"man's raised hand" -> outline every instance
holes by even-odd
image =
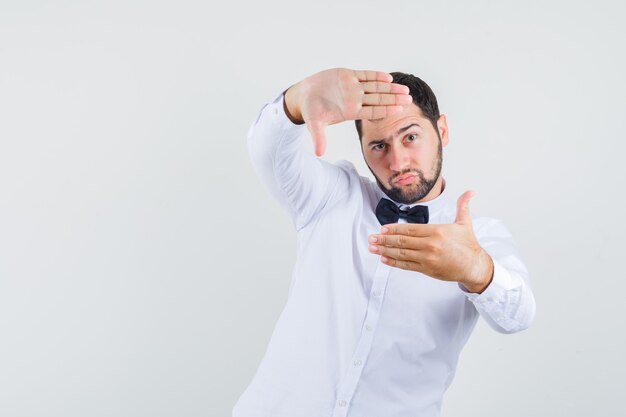
[[[407,86],[393,83],[393,79],[390,74],[378,71],[361,71],[342,68],[336,68],[319,72],[290,87],[285,94],[285,104],[289,112],[295,119],[305,121],[313,139],[316,155],[320,156],[324,153],[326,144],[325,127],[347,120],[370,119],[380,119],[401,112],[403,107],[413,103]]]

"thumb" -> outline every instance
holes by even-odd
[[[469,224],[471,227],[471,217],[469,209],[469,204],[470,200],[474,195],[474,191],[466,191],[458,198],[457,203],[457,212],[456,217],[454,223],[464,225]]]
[[[311,134],[314,144],[315,152],[316,156],[320,157],[324,153],[326,145],[326,138],[325,131],[326,123],[319,121],[307,121],[307,126]]]

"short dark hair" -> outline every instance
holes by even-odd
[[[400,72],[392,72],[393,82],[399,84],[406,85],[409,89],[414,103],[420,109],[424,117],[429,119],[434,128],[438,135],[439,133],[437,125],[437,121],[440,115],[436,96],[426,82],[414,75]],[[356,129],[360,140],[362,135],[361,120],[355,120]]]

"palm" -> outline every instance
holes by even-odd
[[[323,96],[315,95],[306,102],[302,110],[303,119],[308,123],[323,123],[326,125],[332,125],[348,119],[347,115],[345,114],[341,103]]]
[[[357,71],[340,68],[323,71],[305,79],[305,94],[301,104],[301,113],[312,135],[317,155],[321,155],[325,147],[325,127],[334,124],[348,120],[383,118],[402,110],[402,106],[411,103],[408,87],[397,84],[393,84],[391,75],[383,72],[369,71]]]

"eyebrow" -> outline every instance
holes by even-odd
[[[396,132],[395,136],[398,136],[412,127],[416,126],[421,128],[421,126],[420,125],[416,123],[412,123],[412,124],[406,126],[400,129]],[[376,139],[378,140],[373,140],[368,143],[368,146],[384,143],[386,139]]]

